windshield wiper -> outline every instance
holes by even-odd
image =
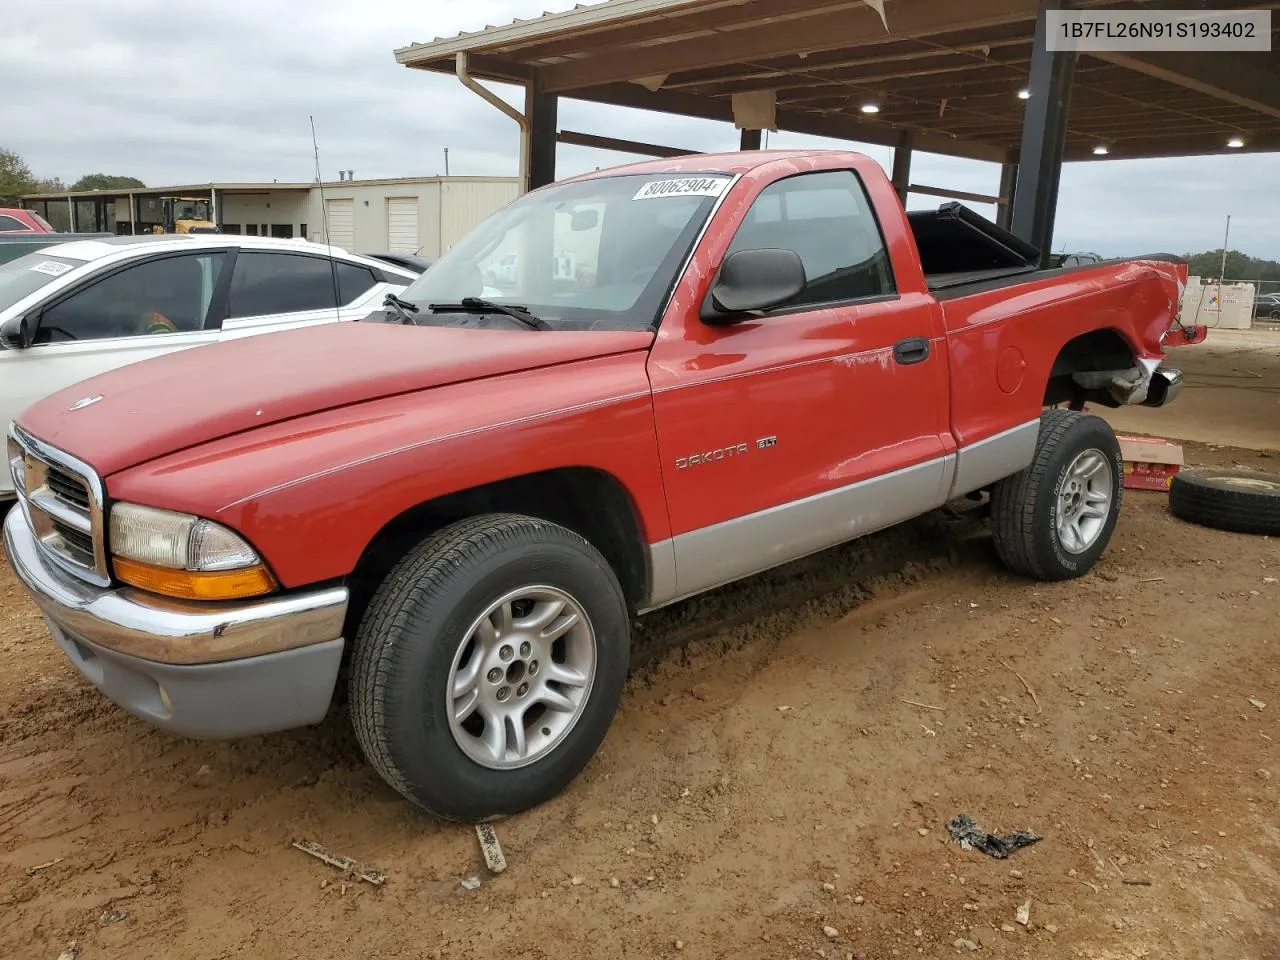
[[[419,312],[417,305],[400,298],[393,293],[388,293],[383,301],[383,305],[391,307],[398,316],[403,324],[417,324],[417,322],[411,315]]]
[[[511,317],[530,329],[537,330],[554,330],[550,323],[531,313],[524,306],[508,305],[473,297],[467,297],[455,303],[430,304],[428,308],[434,312],[460,312],[477,314],[496,313]]]

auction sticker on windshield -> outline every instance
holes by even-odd
[[[652,199],[674,196],[695,196],[718,197],[723,191],[728,182],[728,178],[720,177],[691,177],[693,178],[670,179],[650,182],[641,187],[634,196],[632,201]]]
[[[61,275],[71,270],[71,265],[53,261],[43,261],[32,266],[31,271],[45,274],[56,277]]]

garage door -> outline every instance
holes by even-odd
[[[336,199],[327,201],[327,213],[329,236],[329,242],[333,245],[351,251],[354,247],[354,228],[353,201],[349,199]]]
[[[387,200],[387,251],[395,253],[416,254],[420,246],[418,231],[418,197],[393,198]]]

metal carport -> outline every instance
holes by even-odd
[[[1280,149],[1280,69],[1276,53],[1049,53],[1037,38],[1046,10],[1066,5],[1065,0],[607,0],[601,3],[397,49],[396,61],[412,68],[453,74],[511,115],[522,127],[521,177],[529,189],[554,181],[557,140],[661,155],[673,150],[558,129],[559,96],[737,123],[744,148],[759,147],[762,115],[772,128],[894,147],[893,179],[903,197],[909,191],[995,202],[1015,231],[1048,252],[1062,161],[1163,157]],[[1003,164],[999,197],[958,194],[910,180],[911,153],[915,149]],[[1210,0],[1178,4],[1140,0],[1075,0],[1070,7],[1118,9],[1273,9],[1280,3],[1239,4]],[[526,88],[524,111],[513,110],[477,83],[478,79],[519,84]]]

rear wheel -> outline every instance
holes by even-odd
[[[619,583],[604,558],[582,537],[556,524],[516,515],[489,515],[451,525],[424,540],[390,572],[375,594],[356,634],[350,683],[352,718],[362,750],[381,775],[406,798],[440,817],[474,822],[512,814],[540,804],[562,790],[586,765],[607,732],[624,686],[629,656],[629,614]]]
[[[1099,417],[1053,408],[1042,415],[1035,457],[1031,465],[994,485],[991,498],[992,534],[999,558],[1012,571],[1034,579],[1049,581],[1071,579],[1090,571],[1107,547],[1117,522],[1122,499],[1123,462],[1119,445],[1109,425]]]

